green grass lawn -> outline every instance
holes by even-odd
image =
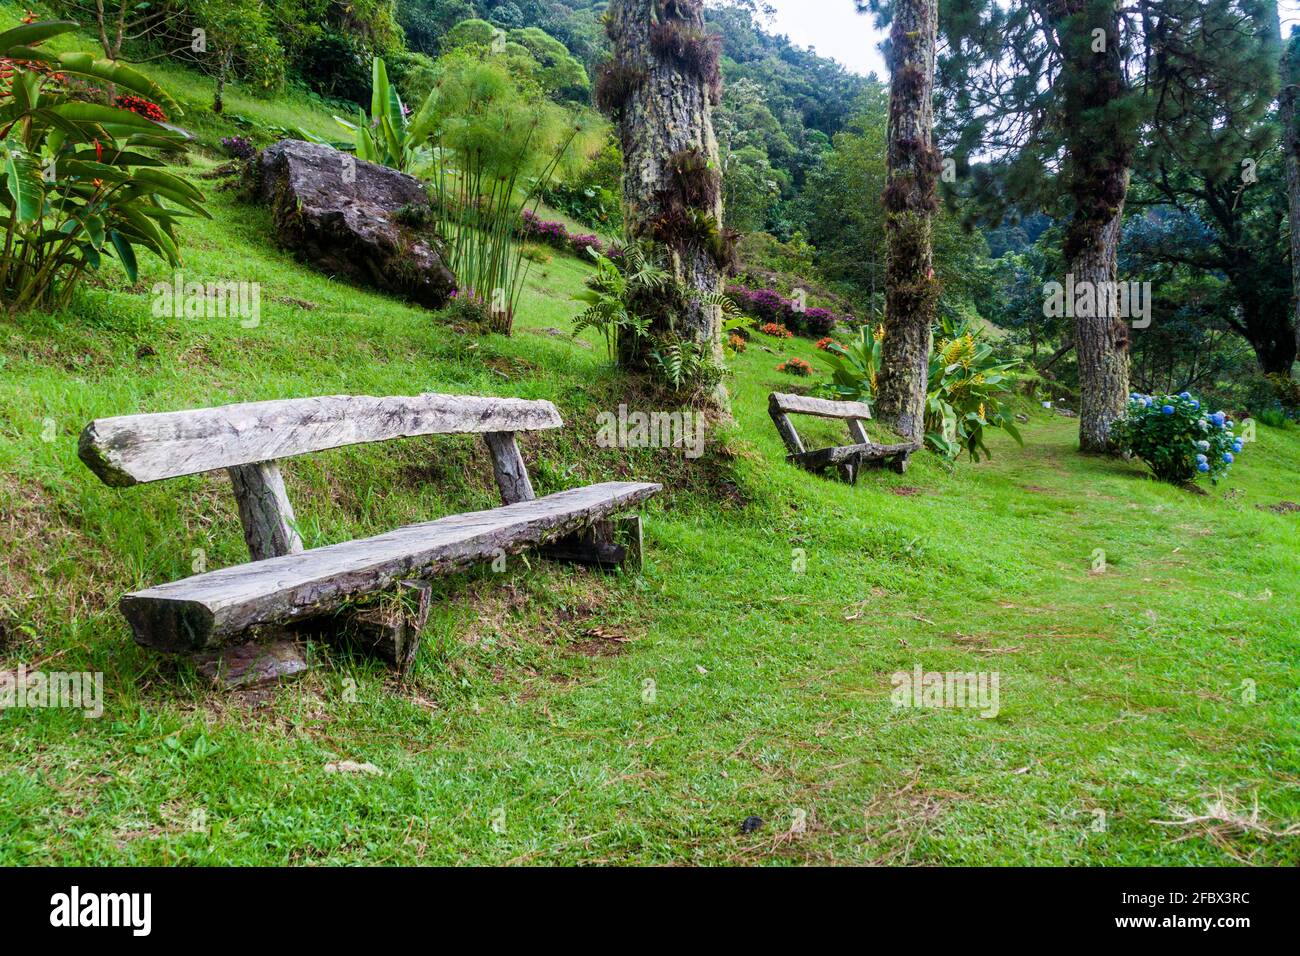
[[[946,470],[924,453],[906,476],[869,471],[854,488],[790,468],[766,412],[766,393],[806,383],[774,371],[786,356],[814,357],[811,343],[759,337],[733,364],[734,415],[695,462],[677,452],[597,448],[597,414],[622,402],[649,409],[607,366],[602,345],[569,336],[587,264],[565,254],[533,267],[513,338],[454,328],[436,315],[321,277],[274,246],[267,214],[199,175],[217,160],[208,154],[187,169],[208,192],[215,221],[185,226],[186,278],[261,282],[263,321],[153,319],[149,287],[168,272],[150,261],[135,285],[108,273],[65,314],[0,321],[0,667],[105,672],[106,714],[96,721],[68,711],[7,710],[0,718],[0,864],[570,863],[1297,864],[1297,837],[1276,835],[1300,821],[1300,515],[1265,508],[1299,496],[1300,432],[1261,428],[1227,483],[1200,496],[1147,479],[1140,466],[1078,455],[1073,421],[1036,411],[1022,449],[1000,438],[991,461]],[[442,580],[415,670],[400,681],[381,665],[325,647],[311,649],[317,667],[302,679],[259,694],[213,692],[189,665],[136,648],[114,604],[124,591],[188,575],[198,549],[212,568],[247,558],[227,481],[215,474],[119,491],[102,486],[76,458],[76,435],[94,417],[303,395],[417,393],[425,390],[552,399],[569,427],[522,439],[539,494],[611,478],[662,480],[669,487],[646,511],[646,568],[640,576],[601,574],[533,559]],[[310,547],[497,502],[487,453],[472,437],[441,437],[342,449],[284,463],[288,486]],[[920,665],[927,671],[997,672],[1000,712],[892,707],[891,674]],[[383,776],[325,773],[338,760],[374,763]],[[1217,816],[1256,819],[1175,823],[1214,804]],[[739,831],[751,814],[767,821],[756,833]]]

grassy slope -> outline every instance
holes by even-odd
[[[1036,418],[1023,451],[1000,441],[994,461],[946,473],[925,455],[907,477],[871,473],[854,489],[788,468],[765,411],[766,392],[792,384],[774,364],[811,346],[762,341],[735,362],[735,425],[699,464],[658,452],[595,448],[596,413],[622,397],[600,354],[545,331],[568,328],[585,266],[561,255],[534,273],[514,338],[458,333],[427,313],[321,278],[273,247],[265,213],[213,192],[215,222],[186,229],[187,277],[261,281],[263,325],[149,317],[149,274],[133,290],[111,277],[68,314],[0,324],[0,667],[104,670],[108,713],[98,722],[62,712],[10,711],[0,717],[0,862],[628,862],[1297,863],[1296,843],[1157,825],[1219,793],[1278,828],[1300,818],[1296,621],[1300,616],[1297,518],[1254,507],[1296,496],[1297,433],[1262,430],[1227,487],[1199,497],[1146,480],[1137,467],[1077,456],[1070,421]],[[242,560],[242,539],[224,481],[212,476],[117,492],[99,485],[75,458],[75,436],[90,417],[292,395],[423,390],[522,395],[556,400],[571,427],[525,443],[541,491],[627,475],[665,478],[674,490],[648,510],[645,575],[613,578],[535,561],[446,581],[414,674],[399,684],[380,666],[322,650],[315,673],[256,702],[209,692],[188,668],[135,648],[112,604],[122,591],[186,574],[199,547],[213,567]],[[493,502],[488,458],[472,439],[447,438],[341,450],[289,463],[288,486],[313,544]],[[919,662],[928,670],[998,670],[1002,712],[989,721],[968,710],[893,710],[889,675]],[[322,766],[340,758],[376,763],[384,777],[327,776]],[[807,833],[784,836],[796,808],[807,813]],[[742,837],[738,822],[755,813],[769,824]],[[1108,572],[1090,574],[1093,549],[1106,550]],[[1258,702],[1240,703],[1242,681],[1256,681]],[[794,548],[807,552],[807,572],[792,573]],[[1092,832],[1096,809],[1107,811],[1107,832]],[[290,116],[293,103],[249,103]],[[201,808],[208,832],[187,827]]]

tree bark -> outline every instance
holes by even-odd
[[[1056,83],[1061,89],[1063,113],[1072,119],[1066,134],[1066,179],[1074,207],[1066,232],[1063,252],[1078,289],[1083,282],[1092,283],[1094,293],[1117,278],[1117,254],[1136,134],[1115,104],[1130,91],[1122,69],[1120,23],[1115,4],[1101,0],[1061,0],[1051,6],[1054,28],[1064,67]],[[1126,410],[1129,391],[1129,332],[1126,318],[1115,314],[1115,296],[1093,296],[1107,308],[1075,309],[1075,338],[1080,380],[1080,451],[1111,452],[1110,427]]]
[[[891,74],[887,156],[888,180],[882,199],[886,214],[887,245],[884,332],[877,395],[876,417],[907,438],[915,440],[923,437],[929,358],[939,286],[933,271],[932,219],[938,207],[937,180],[940,163],[933,145],[933,93],[938,0],[897,0],[894,11],[889,60]]]
[[[1280,70],[1279,112],[1283,131],[1283,146],[1287,182],[1292,284],[1292,318],[1294,325],[1296,351],[1300,353],[1300,135],[1297,131],[1296,110],[1297,105],[1295,75],[1291,42],[1282,36],[1280,16],[1275,2],[1272,10],[1276,43],[1281,47]],[[1282,374],[1290,375],[1289,364]]]
[[[1110,452],[1109,434],[1112,423],[1125,413],[1129,392],[1129,331],[1126,318],[1114,314],[1113,297],[1108,297],[1111,308],[1094,308],[1091,315],[1075,314],[1075,340],[1080,382],[1080,449],[1086,452]],[[1123,214],[1123,200],[1092,243],[1071,259],[1071,268],[1077,285],[1088,281],[1095,290],[1117,280],[1117,253]],[[1124,178],[1126,189],[1128,176],[1125,171]]]
[[[690,292],[703,295],[720,293],[728,243],[724,228],[719,153],[710,111],[720,92],[719,39],[705,32],[702,0],[615,0],[610,5],[608,30],[614,42],[614,58],[609,69],[621,78],[621,93],[609,108],[618,126],[624,159],[622,187],[629,237],[650,241],[663,255],[676,280]],[[658,301],[638,303],[651,318],[651,338],[667,334],[707,345],[718,362],[722,357],[720,309],[697,300],[667,301],[661,295]],[[626,336],[620,342],[620,361],[628,367],[644,367],[651,340]]]

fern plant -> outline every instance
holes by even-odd
[[[603,336],[611,363],[617,363],[621,354],[620,342],[625,336],[654,339],[646,350],[651,375],[673,391],[694,396],[710,393],[721,383],[728,370],[718,357],[714,343],[680,337],[670,321],[675,310],[668,307],[669,327],[660,333],[651,332],[655,317],[643,311],[645,303],[667,304],[693,302],[722,312],[724,334],[752,327],[752,320],[740,313],[734,302],[723,293],[699,293],[678,282],[657,254],[638,243],[630,243],[624,251],[621,264],[594,250],[588,250],[597,262],[597,271],[587,282],[587,289],[574,297],[588,306],[575,320],[575,333],[594,328]]]
[[[587,249],[596,261],[596,273],[587,280],[586,289],[575,296],[575,300],[586,303],[587,307],[575,320],[575,334],[592,328],[600,333],[606,344],[607,355],[612,364],[617,362],[619,337],[628,334],[641,338],[649,333],[650,319],[635,312],[630,304],[642,294],[664,292],[672,282],[672,276],[660,263],[652,259],[639,244],[630,244],[625,251],[621,267],[609,258],[593,249]]]

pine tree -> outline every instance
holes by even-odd
[[[721,360],[721,320],[716,298],[722,291],[722,270],[731,257],[734,238],[724,229],[719,154],[710,111],[721,96],[720,41],[704,29],[703,0],[615,0],[609,8],[608,30],[614,45],[613,59],[598,72],[596,102],[616,121],[624,155],[623,190],[627,228],[631,239],[651,242],[687,296],[655,296],[636,304],[638,313],[652,317],[650,335],[620,337],[620,361],[629,368],[648,364],[650,350],[667,339],[708,352],[715,361]]]
[[[898,0],[893,4],[888,59],[891,74],[887,150],[887,182],[882,198],[886,220],[887,253],[886,257],[884,334],[876,400],[877,417],[904,436],[914,440],[923,437],[929,361],[939,288],[933,268],[932,221],[938,209],[937,184],[940,162],[933,143],[933,99],[938,9],[937,0]]]
[[[1283,132],[1282,143],[1287,182],[1292,286],[1292,319],[1294,326],[1296,350],[1300,354],[1300,225],[1300,170],[1300,134],[1297,130],[1297,85],[1300,81],[1300,33],[1293,29],[1290,39],[1283,43],[1280,17],[1276,0],[1270,0],[1271,22],[1273,26],[1273,40],[1282,51],[1279,64],[1279,81],[1278,110]]]
[[[1262,0],[1146,0],[1123,8],[1112,0],[1017,0],[1005,5],[989,0],[950,0],[941,23],[949,52],[940,63],[941,85],[948,95],[946,119],[961,170],[972,152],[990,153],[994,158],[980,169],[975,190],[990,209],[1039,209],[1065,221],[1063,260],[1076,283],[1113,283],[1117,274],[1117,254],[1129,184],[1145,132],[1162,144],[1190,145],[1179,138],[1187,130],[1200,128],[1205,112],[1233,102],[1249,73],[1237,59],[1241,25],[1261,22]],[[1128,391],[1128,325],[1111,309],[1076,310],[1074,333],[1080,372],[1080,448],[1085,451],[1106,451],[1110,425],[1124,410]]]

